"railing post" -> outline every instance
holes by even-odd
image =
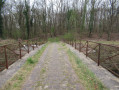
[[[75,41],[74,39],[73,42],[73,46],[74,48]]]
[[[34,43],[35,39],[32,40],[33,50],[34,50],[35,46],[34,48]]]
[[[35,44],[37,48],[37,37],[36,39],[36,43]]]
[[[75,50],[76,48],[76,39],[75,41]]]
[[[71,41],[71,47],[72,45],[72,39]]]
[[[38,48],[38,44],[37,43],[38,43],[36,39],[36,47]]]
[[[86,52],[86,57],[88,57],[88,44],[89,42],[87,40]]]
[[[81,41],[80,39],[80,45],[79,50],[81,53]]]
[[[73,46],[73,39],[72,41],[72,48]]]
[[[21,46],[19,41],[19,46],[20,58],[20,60],[22,56],[21,55]]]
[[[27,44],[28,52],[29,54],[29,44],[27,39]]]
[[[33,41],[35,40],[32,40],[32,45],[31,46],[33,49],[34,51],[34,42]]]
[[[74,48],[74,40],[72,40],[72,45]]]
[[[4,46],[5,56],[5,61],[6,69],[8,69],[8,60],[7,55],[6,46]]]
[[[100,56],[101,44],[99,42],[99,46],[98,57],[98,67],[100,64]]]
[[[79,49],[78,47],[80,53],[80,43],[78,43]]]
[[[34,49],[34,44],[33,46],[33,51]]]

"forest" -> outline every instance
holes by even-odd
[[[96,35],[96,38],[102,38],[104,37],[108,40],[114,39],[112,38],[114,37],[118,37],[115,39],[118,39],[119,33],[119,1],[117,0],[30,0],[0,0],[0,37],[3,39],[11,38],[16,39],[20,39],[18,38],[24,39],[28,39],[36,37],[39,37],[43,35],[47,38],[48,37],[55,37],[69,33],[73,34],[73,36],[83,38],[95,38],[94,36]]]

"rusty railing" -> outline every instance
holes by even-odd
[[[98,43],[93,41],[81,40],[75,41],[77,40],[69,40],[71,41],[67,41],[65,42],[71,45],[81,52],[87,56],[85,57],[88,57],[95,61],[99,67],[99,65],[100,65],[107,69],[108,70],[115,75],[119,77],[119,47],[117,46],[110,45],[106,44]]]
[[[36,48],[38,48],[38,46],[46,42],[44,41],[40,42],[40,38],[32,38],[34,39],[24,40],[26,41],[19,40],[17,43],[13,44],[9,44],[1,46],[0,47],[0,71],[4,70],[5,68],[8,69],[8,67],[16,61],[22,58],[23,56]]]

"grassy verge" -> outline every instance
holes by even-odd
[[[88,69],[86,65],[84,65],[80,59],[72,52],[68,49],[66,50],[73,68],[74,68],[75,71],[79,78],[81,82],[84,86],[86,89],[87,90],[107,90],[104,86],[96,77],[93,72],[92,72]],[[66,49],[66,47],[63,43],[62,46]]]
[[[47,46],[47,44],[41,48],[42,49],[38,51],[37,54],[36,54],[33,56],[29,58],[28,58],[26,62],[20,70],[6,83],[2,89],[3,90],[22,90],[22,87],[25,81],[35,66],[39,60],[40,57],[44,51]]]

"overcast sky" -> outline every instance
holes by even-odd
[[[30,0],[30,3],[31,5],[34,1],[35,0]]]
[[[62,0],[64,1],[68,1],[70,6],[72,6],[72,1],[75,1],[73,2],[77,1],[77,5],[78,3],[79,5],[80,8],[80,1],[84,1],[86,0]],[[47,5],[49,5],[50,1],[53,1],[53,3],[56,4],[55,2],[59,2],[61,0],[46,0]],[[34,1],[39,1],[40,2],[42,0],[27,0],[30,1],[30,2],[31,7]],[[99,1],[102,1],[103,4],[103,1],[109,1],[107,0],[97,0],[97,4]],[[114,4],[117,6],[119,6],[119,2],[119,0],[117,0],[118,3]],[[13,0],[6,0],[7,2],[11,2]],[[54,5],[55,9],[57,7]],[[16,0],[14,1],[18,1],[20,0]],[[109,5],[110,7],[110,3],[108,3]],[[21,0],[23,1],[25,0]],[[90,5],[90,4],[89,3],[89,5]],[[78,2],[78,1],[79,1],[79,2]]]

